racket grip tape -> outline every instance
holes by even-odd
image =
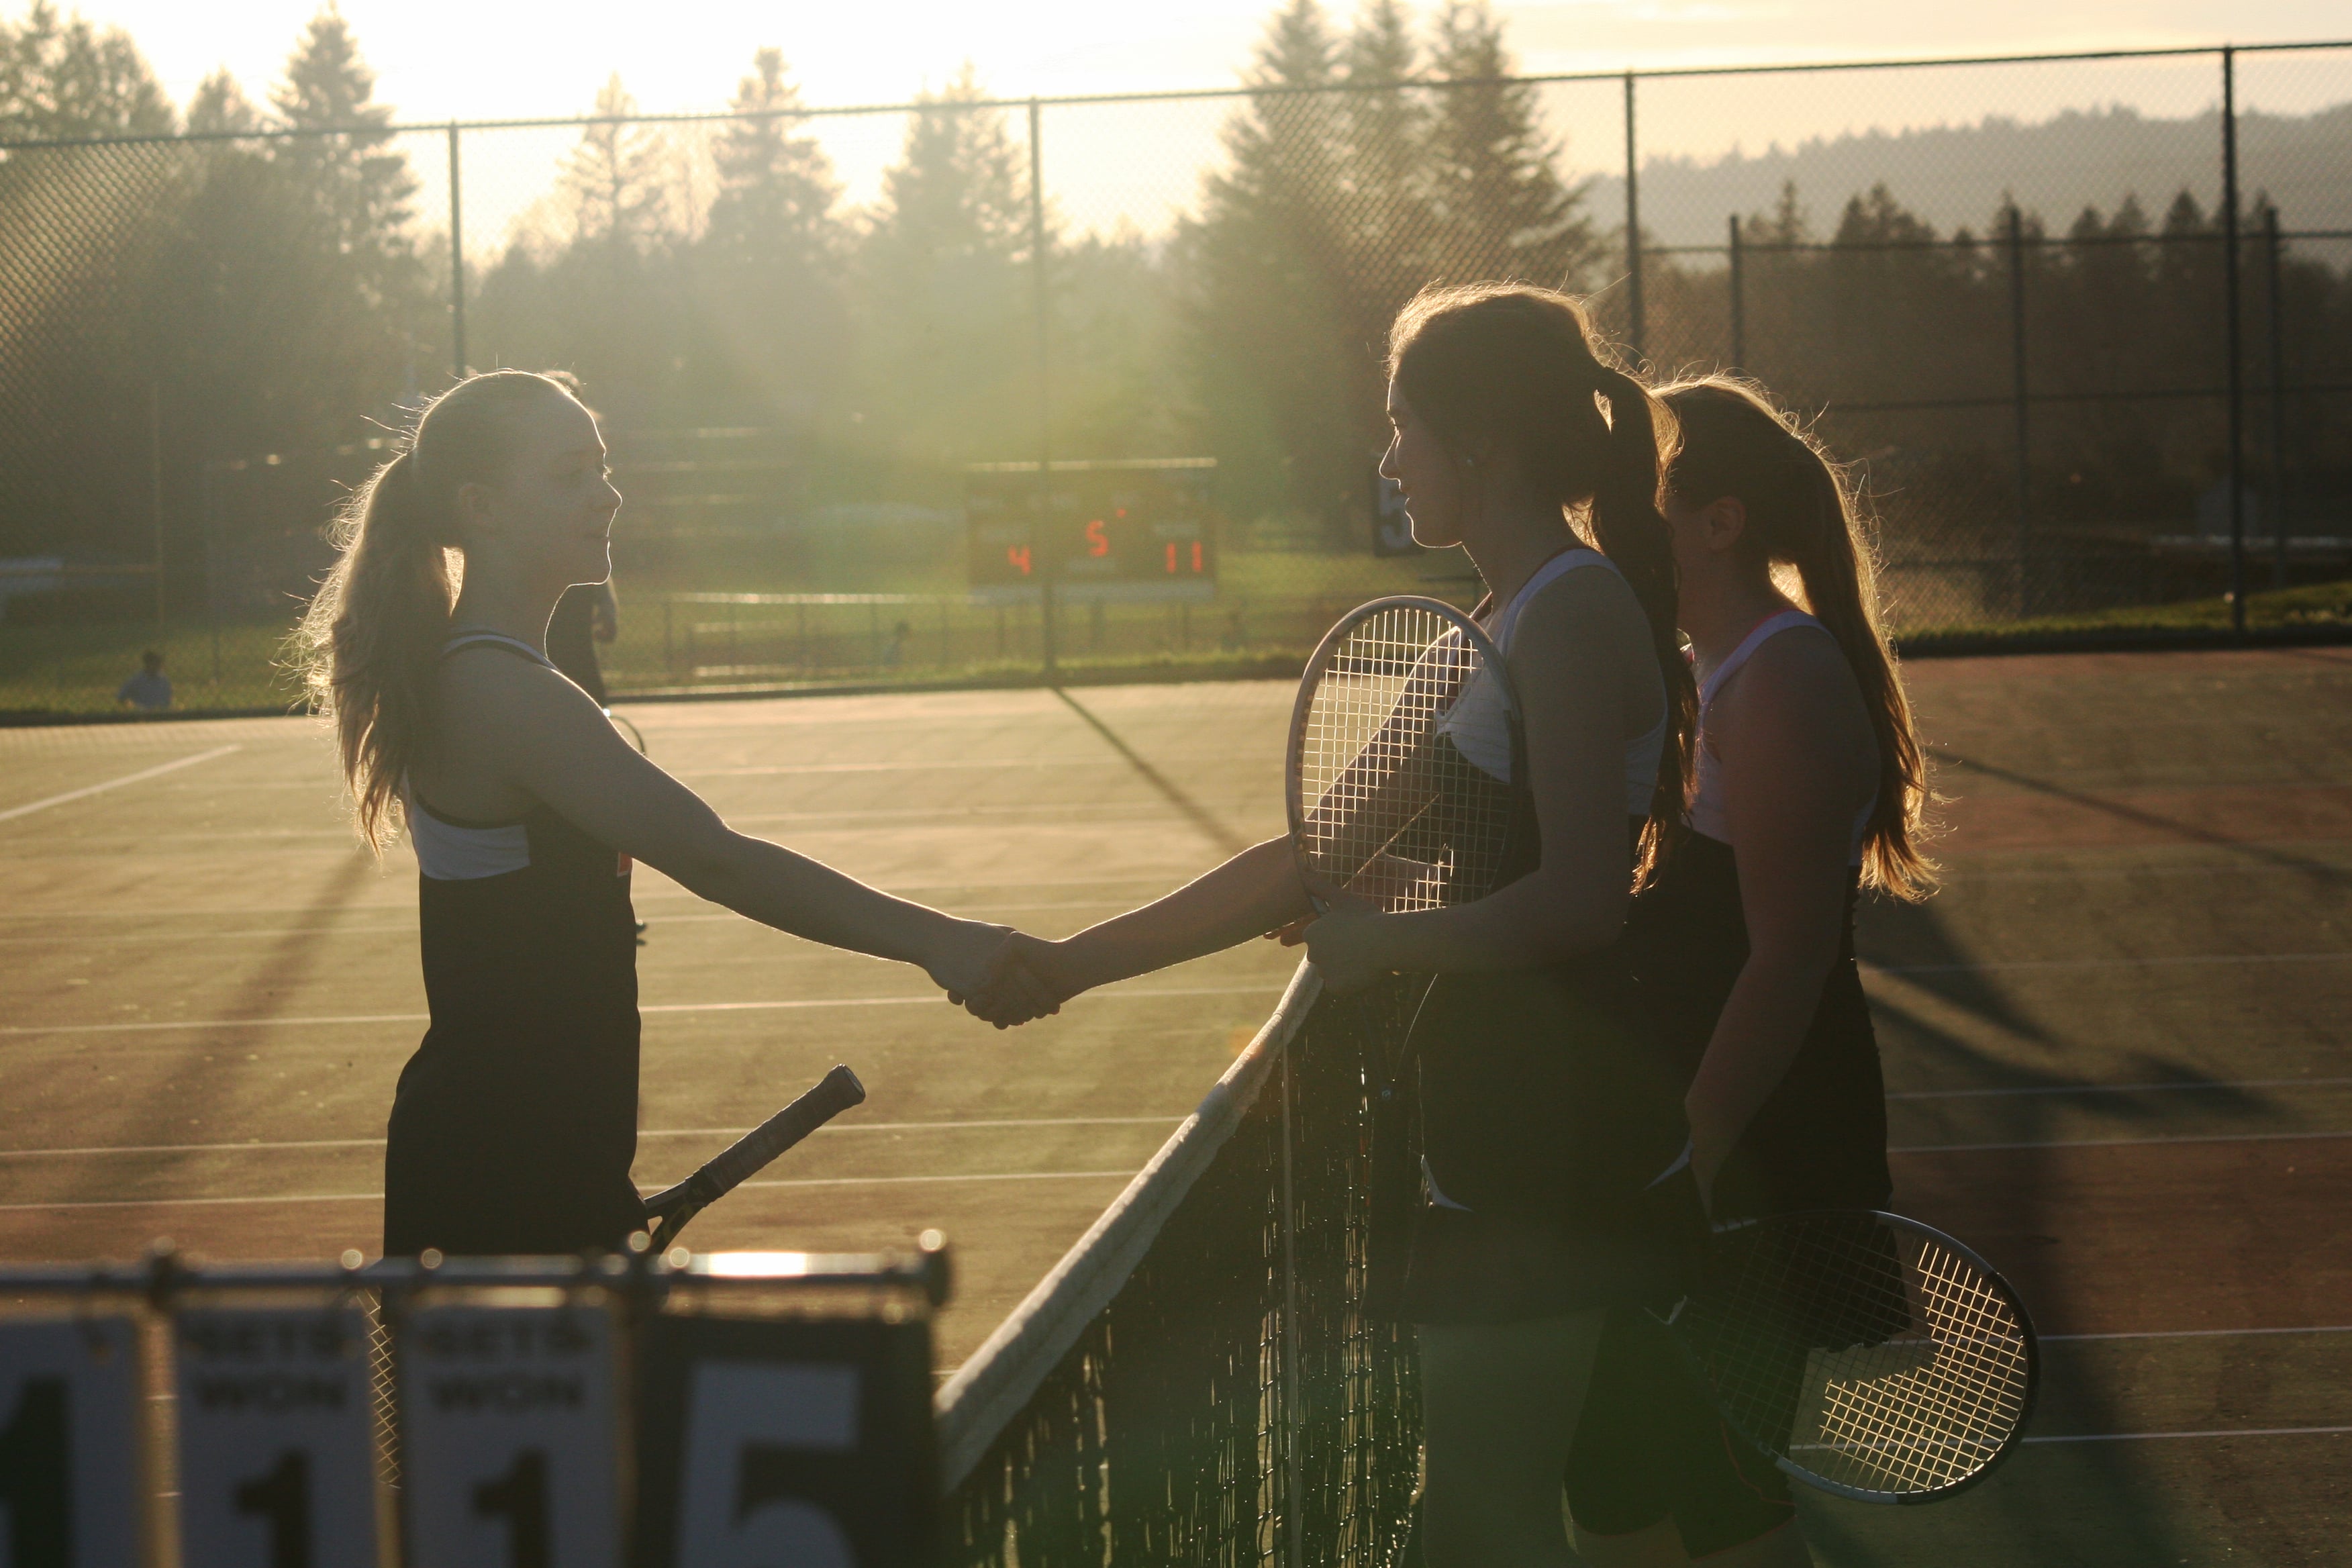
[[[845,1065],[837,1065],[817,1085],[710,1161],[697,1174],[707,1179],[708,1203],[730,1192],[835,1116],[865,1101],[867,1093],[855,1073]]]

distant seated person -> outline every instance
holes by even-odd
[[[572,586],[559,600],[546,631],[546,651],[554,667],[590,695],[601,708],[610,706],[594,645],[614,643],[617,635],[617,600],[609,582]]]
[[[124,681],[118,690],[118,703],[124,708],[152,711],[169,709],[173,700],[173,689],[170,681],[162,672],[165,656],[160,650],[149,649],[142,653],[142,669]]]

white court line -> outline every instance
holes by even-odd
[[[91,1146],[48,1149],[0,1150],[0,1161],[58,1157],[282,1151],[383,1147],[385,1140],[378,1138],[229,1142],[130,1146]],[[1173,1125],[1184,1119],[1181,1114],[1143,1117],[1086,1117],[887,1122],[877,1121],[831,1122],[814,1131],[820,1134],[878,1131],[931,1131],[1076,1126]],[[638,1140],[692,1137],[738,1137],[751,1130],[746,1127],[640,1131]]]
[[[101,783],[0,811],[0,821],[5,821],[171,773],[238,751],[240,745],[229,744]]]
[[[2352,1077],[2197,1082],[2161,1082],[2106,1085],[2099,1084],[1900,1091],[1890,1091],[1884,1097],[1890,1101],[1947,1099],[2179,1091],[2239,1091],[2257,1089],[2352,1086]]]
[[[2179,966],[2341,962],[2352,958],[2352,950],[2344,951],[2263,954],[2212,954],[2097,959],[2023,960],[1903,965],[1885,965],[1864,962],[1860,965],[1864,974],[1880,973],[1897,975],[1979,973],[2028,970],[2076,970],[2115,968],[2164,968]]]
[[[0,1036],[123,1033],[195,1029],[232,1029],[291,1026],[322,1026],[429,1022],[429,1013],[330,1016],[46,1026],[12,1026],[0,1027]],[[641,1016],[916,1005],[950,1006],[943,994],[690,1004],[648,1004],[638,1006]],[[1149,998],[1230,995],[1274,996],[1279,989],[1277,982],[1255,985],[1127,989],[1108,988],[1086,994],[1098,998]]]
[[[383,1193],[338,1194],[74,1201],[0,1205],[0,1213],[70,1212],[147,1207],[226,1206],[383,1201]],[[1115,1170],[748,1181],[737,1188],[826,1187],[929,1184],[948,1184],[1026,1181],[1132,1179],[1136,1169],[1126,1167]]]
[[[2109,1433],[2029,1436],[2020,1439],[2023,1445],[2150,1441],[2178,1439],[2205,1439],[2352,1434],[2352,1426],[2316,1426],[2124,1433]]]
[[[2352,1137],[2352,1131],[2318,1131],[2166,1136],[2134,1139],[2053,1141],[1888,1147],[1888,1154],[1914,1154],[1961,1152],[1989,1152],[2057,1149],[2106,1148],[2184,1144],[2307,1140],[2339,1140]]]
[[[2109,1333],[2036,1334],[2042,1343],[2084,1342],[2260,1337],[2282,1335],[2352,1333],[2352,1325],[2320,1325],[2280,1328],[2139,1331]]]

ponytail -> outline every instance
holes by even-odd
[[[1486,283],[1425,289],[1400,312],[1390,337],[1389,373],[1419,416],[1448,447],[1464,453],[1488,442],[1510,456],[1529,489],[1561,506],[1564,524],[1589,526],[1589,541],[1618,567],[1642,605],[1666,695],[1666,738],[1637,858],[1636,885],[1645,883],[1682,834],[1693,759],[1697,699],[1677,631],[1677,581],[1671,536],[1660,510],[1662,461],[1674,438],[1675,415],[1601,351],[1583,307],[1564,293],[1527,285]]]
[[[1744,543],[1766,566],[1786,563],[1797,573],[1806,607],[1832,635],[1856,680],[1875,739],[1879,773],[1876,798],[1864,834],[1863,884],[1910,902],[1934,891],[1937,867],[1924,853],[1933,797],[1923,748],[1881,616],[1867,516],[1847,472],[1751,384],[1723,375],[1671,384],[1658,394],[1679,419],[1684,439],[1669,469],[1669,489],[1694,503],[1736,495],[1748,511]]]
[[[1666,734],[1637,863],[1637,885],[1647,880],[1680,839],[1694,768],[1697,702],[1694,676],[1682,650],[1678,624],[1678,583],[1670,531],[1661,512],[1660,453],[1675,437],[1675,415],[1625,372],[1604,362],[1600,366],[1600,394],[1610,402],[1609,447],[1602,482],[1594,491],[1591,510],[1591,540],[1622,573],[1645,614],[1664,685],[1667,711]]]
[[[373,474],[339,510],[329,534],[340,555],[289,638],[289,659],[317,712],[332,721],[359,835],[378,854],[398,835],[407,770],[430,740],[436,667],[462,578],[463,558],[455,503],[458,487],[498,477],[509,458],[505,412],[526,397],[570,395],[556,382],[530,373],[501,371],[468,377],[428,404],[394,457]]]

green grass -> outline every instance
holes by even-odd
[[[1032,683],[1041,671],[1035,608],[969,605],[951,585],[946,600],[903,607],[826,606],[802,616],[791,608],[670,605],[666,627],[661,592],[625,584],[623,637],[604,657],[609,683],[617,697],[649,691],[803,689],[846,685]],[[1433,578],[1455,565],[1449,557],[1410,559],[1228,552],[1215,600],[1185,607],[1164,603],[1063,605],[1056,663],[1066,679],[1089,682],[1269,677],[1297,668],[1332,620],[1353,605],[1385,594],[1424,593],[1464,601],[1470,584]],[[148,647],[163,648],[178,712],[290,708],[299,693],[278,664],[288,624],[275,620],[182,622],[55,626],[0,626],[0,714],[100,715],[118,711],[114,694]],[[1903,639],[1916,649],[1945,641],[2221,634],[2230,628],[2229,602],[2216,597],[2062,616],[1906,628]],[[2251,629],[2341,628],[2352,633],[2352,579],[2249,595],[2246,621]],[[891,627],[903,617],[913,628],[894,662],[887,654]],[[792,591],[797,586],[727,582],[728,592]]]
[[[288,707],[298,699],[293,681],[276,666],[289,623],[277,620],[225,622],[216,630],[202,621],[179,620],[158,628],[152,624],[46,626],[0,626],[0,712],[89,714],[117,711],[116,692],[125,679],[140,669],[142,650],[158,648],[165,654],[164,674],[173,685],[173,710],[189,711]]]
[[[1954,624],[1906,628],[1901,635],[1908,642],[1952,638],[2035,638],[2079,635],[2182,632],[2225,632],[2231,629],[2231,604],[2226,595],[2160,605],[2124,606],[2105,610],[1992,623]],[[2352,579],[2250,594],[2246,600],[2246,626],[2252,630],[2342,628],[2352,632]]]

